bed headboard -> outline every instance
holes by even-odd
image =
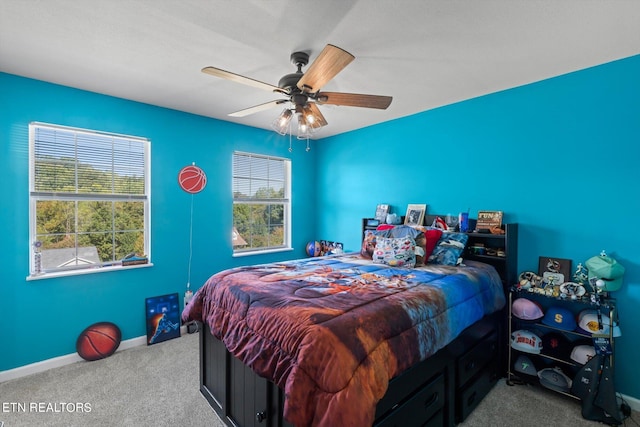
[[[518,223],[511,223],[509,224],[503,224],[502,229],[506,232],[503,234],[496,234],[468,232],[468,241],[463,255],[464,259],[469,259],[486,263],[494,266],[501,278],[506,292],[512,285],[516,284],[519,273],[517,269],[518,249]],[[497,254],[477,253],[473,248],[483,245],[486,248],[496,249],[501,249],[501,253],[504,252],[504,257]],[[430,214],[425,214],[423,225],[430,226],[436,217],[446,218],[446,215]],[[363,218],[362,223],[363,237],[366,230],[373,230],[377,227],[373,225],[368,225],[371,218]],[[475,230],[477,219],[469,218],[469,230]],[[404,223],[404,217],[402,217],[402,223]]]

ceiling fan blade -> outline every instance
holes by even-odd
[[[328,104],[346,106],[381,109],[385,109],[392,103],[392,97],[388,96],[383,96],[362,94],[358,94],[335,92],[320,92],[315,98],[318,103],[323,104]]]
[[[201,70],[204,73],[238,83],[254,87],[262,90],[282,92],[286,93],[287,92],[277,86],[266,83],[237,74],[217,68],[213,67],[206,67]]]
[[[311,122],[311,126],[314,128],[319,128],[327,125],[328,124],[326,120],[320,111],[320,110],[316,104],[308,101],[307,105],[309,108],[313,117],[313,122]]]
[[[276,100],[261,104],[241,110],[228,114],[229,116],[236,117],[243,117],[259,112],[269,109],[281,104],[288,102],[285,98],[281,100]]]
[[[356,58],[348,52],[329,43],[309,67],[297,84],[298,88],[305,92],[313,93],[317,92],[329,81],[334,77],[352,61]]]

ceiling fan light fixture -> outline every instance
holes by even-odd
[[[281,135],[285,135],[288,131],[290,122],[293,116],[292,112],[289,108],[285,108],[279,116],[273,121],[271,126],[275,131]]]
[[[306,116],[302,113],[298,115],[298,128],[297,139],[308,139],[311,137],[313,129],[311,125],[307,121]]]
[[[316,122],[316,117],[308,106],[304,106],[306,107],[303,107],[302,113],[308,125],[315,127],[314,125]]]
[[[312,108],[310,104],[307,104],[303,109],[303,113],[306,119],[308,124],[312,127],[314,131],[327,124],[324,118],[316,107],[316,111]]]

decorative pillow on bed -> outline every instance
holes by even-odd
[[[376,240],[376,246],[372,256],[373,261],[386,264],[395,267],[400,267],[413,268],[416,263],[415,249],[416,245],[415,241],[411,236],[400,238],[396,238],[378,237]]]
[[[419,231],[423,233],[425,237],[424,249],[425,253],[424,256],[425,264],[427,263],[433,251],[441,237],[443,233],[443,231],[439,229],[430,227],[418,226],[411,226]],[[418,241],[416,241],[417,246],[418,245]]]
[[[433,264],[448,265],[454,266],[458,264],[458,260],[463,252],[468,240],[468,235],[464,233],[458,233],[444,232],[441,237],[428,260],[428,262]]]
[[[395,225],[389,224],[381,224],[375,229],[378,231],[383,231],[392,229],[396,226]]]
[[[408,225],[401,225],[397,226],[393,226],[381,235],[385,237],[398,238],[412,237],[414,239],[416,247],[415,248],[416,265],[420,266],[424,265],[427,258],[425,255],[426,239],[424,233],[420,230]]]
[[[360,253],[362,257],[368,259],[372,259],[373,252],[375,248],[376,244],[376,240],[379,235],[381,235],[381,232],[374,231],[370,230],[366,230],[364,234],[364,238],[362,244]]]

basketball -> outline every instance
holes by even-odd
[[[312,257],[316,257],[321,255],[321,246],[320,242],[316,241],[311,241],[307,243],[306,247],[306,251],[307,255]]]
[[[203,190],[206,185],[206,175],[202,169],[194,165],[190,165],[185,167],[181,169],[178,175],[178,179],[180,187],[185,191],[192,194],[197,193]]]
[[[121,343],[121,332],[117,325],[110,322],[100,322],[91,325],[81,332],[76,343],[76,349],[80,357],[88,361],[93,361],[105,358],[113,354]]]

